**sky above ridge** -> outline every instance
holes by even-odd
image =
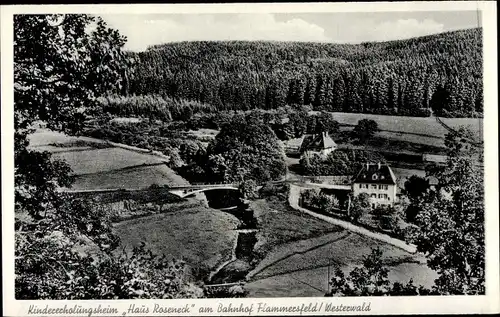
[[[360,12],[296,13],[257,13],[184,14],[119,14],[101,15],[110,27],[117,29],[128,38],[125,49],[135,51],[142,51],[151,45],[180,41],[243,40],[300,41],[335,43],[357,43],[371,41],[382,41],[404,39],[462,29],[472,28],[479,26],[477,11],[445,11],[413,12],[374,12],[366,13]]]

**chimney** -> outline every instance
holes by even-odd
[[[378,164],[378,168],[380,171],[381,167],[381,163],[379,160]]]
[[[368,172],[369,168],[369,162],[366,162],[366,169]]]

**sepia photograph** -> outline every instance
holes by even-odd
[[[2,191],[12,196],[12,204],[2,206],[3,219],[9,218],[11,236],[3,232],[3,244],[12,244],[12,254],[6,254],[12,262],[12,299],[31,303],[18,311],[25,315],[194,315],[203,313],[263,315],[305,313],[330,314],[342,311],[369,313],[377,298],[389,296],[419,298],[451,297],[483,298],[498,290],[498,251],[491,248],[497,271],[487,272],[486,236],[493,234],[498,248],[498,205],[486,206],[487,170],[497,182],[498,170],[485,168],[485,137],[495,153],[488,165],[497,165],[498,144],[489,132],[495,130],[497,105],[485,100],[485,71],[496,75],[496,69],[485,69],[484,9],[474,2],[463,10],[435,9],[359,11],[320,10],[244,10],[191,10],[98,10],[46,10],[40,5],[35,12],[11,12],[11,42],[2,38],[2,48],[12,51],[10,82],[2,81],[2,94],[8,90],[12,99],[2,103],[2,121],[12,121],[1,133],[9,136],[13,154],[7,158],[2,141],[2,170],[6,159],[11,160],[10,184],[2,179]],[[78,300],[145,300],[218,299],[210,310],[182,302],[176,309],[156,300],[150,307],[129,302],[123,312],[107,304],[88,310]],[[316,298],[333,301],[302,304],[257,301],[283,298]],[[72,301],[59,312],[50,311],[50,300]],[[352,306],[341,306],[340,298],[364,298]],[[486,232],[486,216],[495,214],[489,223],[496,232]],[[226,300],[248,299],[244,307]],[[498,310],[498,300],[488,305]],[[11,111],[5,119],[6,103]]]

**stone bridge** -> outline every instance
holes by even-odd
[[[195,183],[193,184],[170,186],[160,186],[160,188],[182,198],[202,192],[219,189],[235,190],[238,191],[239,189],[239,183]],[[133,191],[144,191],[151,190],[151,188],[117,188],[95,189],[88,190],[82,189],[77,189],[77,190],[66,188],[58,188],[57,191],[59,192],[72,194],[79,193],[105,193]],[[280,183],[284,182],[283,180],[271,182],[274,183]],[[263,187],[259,184],[256,188],[257,190]]]
[[[176,186],[169,186],[168,189],[169,192],[182,198],[199,193],[206,191],[220,189],[234,190],[238,191],[238,184],[226,183],[218,183],[214,184],[196,184]]]
[[[188,185],[168,186],[160,186],[161,189],[169,192],[182,198],[201,192],[218,189],[238,190],[238,184],[226,183],[214,183],[212,184],[192,184]],[[59,192],[72,194],[79,193],[104,193],[121,192],[142,191],[146,191],[152,188],[117,188],[95,189],[87,190],[83,189],[79,189],[75,190],[66,188],[60,188],[56,190]]]

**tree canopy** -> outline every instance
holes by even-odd
[[[409,238],[417,247],[419,251],[427,255],[429,267],[437,271],[439,275],[435,288],[441,294],[485,294],[485,254],[484,227],[485,223],[484,194],[484,172],[481,163],[482,154],[480,149],[469,145],[471,141],[452,131],[447,137],[449,150],[449,154],[446,165],[429,169],[428,174],[437,178],[438,183],[433,190],[429,190],[421,196],[418,206],[418,213],[415,218],[415,225],[409,233]]]
[[[118,238],[113,232],[107,216],[102,210],[94,207],[91,201],[62,196],[56,192],[57,186],[71,186],[70,169],[66,163],[52,159],[49,152],[38,152],[29,148],[28,136],[31,132],[35,121],[45,122],[48,128],[70,134],[78,134],[89,116],[95,115],[96,98],[119,88],[127,62],[126,55],[122,51],[125,40],[118,32],[107,27],[102,19],[87,15],[72,14],[65,15],[62,24],[56,27],[49,25],[46,15],[15,15],[14,20],[14,47],[15,193],[15,274],[15,293],[17,299],[81,299],[150,298],[193,297],[200,296],[200,289],[182,279],[185,266],[172,264],[158,258],[142,248],[117,258],[113,251],[119,244]]]
[[[354,136],[358,138],[359,142],[365,143],[371,138],[375,135],[375,133],[379,131],[378,125],[375,120],[367,119],[363,119],[359,120],[357,125],[354,127],[353,132]]]
[[[274,180],[278,180],[285,176],[286,170],[285,157],[284,150],[282,145],[271,128],[259,119],[250,117],[236,116],[231,122],[223,126],[219,133],[211,143],[207,149],[208,161],[207,163],[209,179],[219,180],[229,182],[240,182],[251,179],[259,183]]]

